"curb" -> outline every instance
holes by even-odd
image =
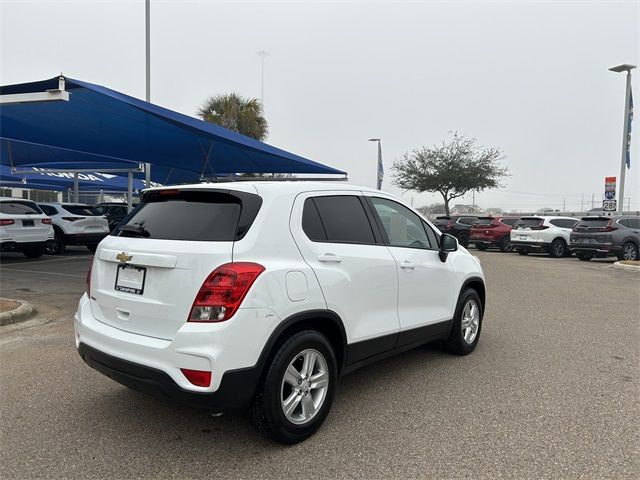
[[[26,320],[35,315],[37,312],[33,306],[33,305],[27,302],[16,300],[10,299],[6,299],[20,303],[20,306],[13,310],[6,312],[0,313],[0,326],[8,325]]]
[[[637,273],[640,273],[640,266],[629,265],[623,264],[619,262],[615,262],[612,266],[612,268],[617,269],[631,271],[633,271]]]

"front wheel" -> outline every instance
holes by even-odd
[[[62,235],[56,231],[54,240],[51,240],[46,243],[46,253],[49,255],[59,255],[65,252],[66,247]]]
[[[486,251],[488,247],[486,244],[478,243],[475,244],[476,249],[480,250],[481,251]]]
[[[337,361],[331,345],[324,335],[312,330],[307,330],[295,334],[284,342],[276,353],[267,369],[252,405],[251,414],[252,423],[266,436],[276,441],[286,444],[295,444],[308,438],[318,430],[326,418],[332,406],[337,382]]]
[[[458,238],[459,244],[466,248],[467,248],[469,244],[469,235],[465,233],[462,233]]]
[[[468,288],[462,294],[459,299],[450,335],[446,343],[447,350],[453,354],[462,355],[466,355],[472,352],[475,348],[478,342],[481,330],[483,313],[481,300],[478,294],[474,289]]]
[[[562,257],[567,256],[568,249],[564,241],[560,239],[555,239],[551,244],[549,251],[550,256],[554,258],[558,258]]]

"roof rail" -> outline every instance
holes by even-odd
[[[319,181],[348,181],[348,176],[345,175],[341,177],[250,177],[246,176],[238,177],[201,177],[199,182],[215,183],[234,182],[257,181],[273,182],[274,181],[308,181],[312,182]]]

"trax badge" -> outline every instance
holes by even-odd
[[[116,255],[116,259],[120,261],[120,263],[124,264],[132,259],[132,255],[128,255],[124,252],[122,252]]]

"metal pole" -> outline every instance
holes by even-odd
[[[381,141],[382,140],[378,139],[378,155],[377,176],[377,189],[381,191],[383,180],[382,165],[382,160]]]
[[[624,208],[624,192],[626,168],[626,158],[627,144],[629,132],[629,103],[631,92],[631,70],[627,70],[626,86],[625,101],[622,144],[621,161],[621,166],[619,182],[619,194],[618,213],[622,215]]]
[[[269,56],[269,52],[263,50],[258,52],[257,51],[257,55],[262,58],[261,59],[261,103],[264,110],[264,62],[266,57]]]
[[[74,203],[79,203],[79,179],[77,171],[74,175],[73,187],[74,193],[73,198],[74,196]]]
[[[132,204],[133,184],[133,174],[132,172],[128,172],[127,183],[127,213],[131,212],[132,208]]]
[[[145,0],[145,59],[146,81],[146,101],[150,103],[150,81],[151,79],[150,62],[150,0]],[[151,177],[151,163],[145,163],[145,186],[149,188]]]

